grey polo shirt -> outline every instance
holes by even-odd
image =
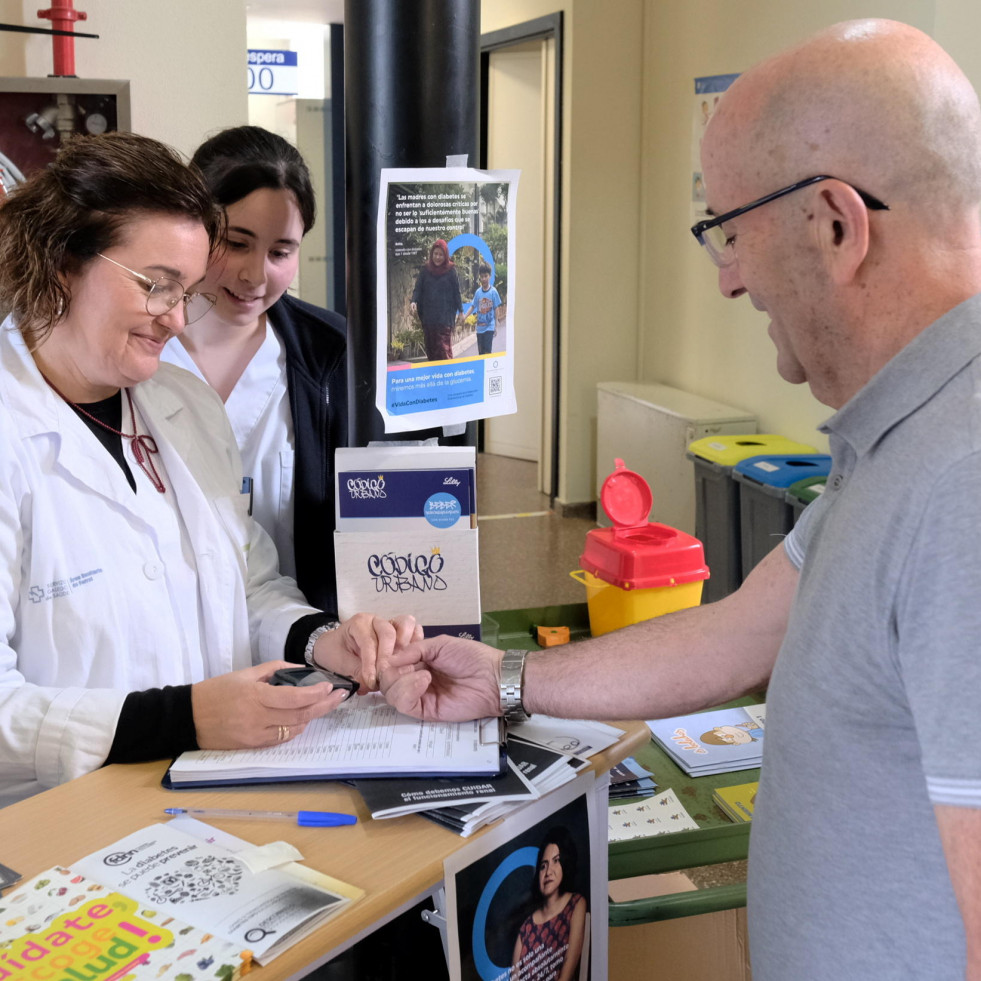
[[[808,508],[783,547],[801,575],[786,638],[773,672],[768,698],[766,751],[751,840],[750,921],[754,981],[881,981],[898,978],[963,981],[965,937],[934,818],[935,803],[981,807],[981,455],[981,296],[952,310],[920,334],[826,424],[834,463],[824,495]]]

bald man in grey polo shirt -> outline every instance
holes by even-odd
[[[723,97],[702,141],[702,163],[711,215],[692,230],[717,266],[721,292],[732,299],[744,294],[767,316],[782,378],[804,384],[836,414],[826,423],[834,464],[826,493],[732,596],[711,605],[658,618],[557,652],[505,656],[473,642],[437,638],[404,648],[382,674],[389,699],[405,712],[447,719],[526,711],[569,717],[655,717],[706,708],[768,683],[767,743],[751,838],[749,909],[754,981],[882,981],[896,978],[981,979],[981,755],[975,729],[981,702],[981,117],[975,91],[951,59],[926,34],[892,21],[841,23],[744,73]]]

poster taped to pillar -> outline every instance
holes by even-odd
[[[377,241],[378,245],[376,403],[388,434],[457,424],[517,412],[514,389],[515,209],[519,172],[450,167],[425,169],[388,169],[381,172]]]

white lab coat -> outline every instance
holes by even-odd
[[[76,414],[44,382],[19,333],[8,319],[0,329],[0,806],[99,767],[109,752],[122,703],[128,691],[192,682],[281,656],[288,629],[301,616],[313,612],[292,580],[278,577],[276,551],[266,533],[247,515],[237,448],[220,400],[210,388],[183,370],[163,364],[155,377],[133,388],[134,403],[155,439],[166,471],[167,494],[174,494],[197,569],[201,644],[184,651],[176,642],[166,573],[152,528],[133,509],[134,495],[120,468]]]
[[[252,515],[272,537],[279,556],[280,572],[295,578],[294,541],[294,438],[287,383],[285,350],[272,326],[268,325],[263,343],[245,368],[224,405],[239,449],[245,477],[252,480]],[[185,368],[206,382],[201,370],[178,338],[173,337],[165,347],[160,360]]]

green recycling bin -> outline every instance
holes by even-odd
[[[787,503],[791,506],[793,523],[796,523],[806,506],[818,497],[825,491],[827,476],[813,476],[796,482],[787,489],[786,496]]]

